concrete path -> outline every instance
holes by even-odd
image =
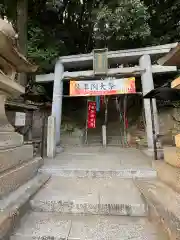
[[[126,240],[130,239],[137,240],[166,240],[166,236],[153,226],[147,219],[147,206],[134,182],[134,178],[140,177],[147,177],[153,179],[156,177],[156,172],[152,169],[150,160],[136,149],[123,149],[115,148],[103,149],[97,147],[93,148],[71,148],[58,155],[56,159],[52,160],[46,160],[41,172],[45,173],[48,172],[52,174],[51,178],[30,202],[32,212],[28,213],[22,220],[20,226],[11,238],[13,240],[48,239],[61,240]]]

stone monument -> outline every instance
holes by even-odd
[[[37,67],[28,62],[24,56],[18,51],[16,43],[17,41],[17,36],[11,24],[4,20],[0,19],[0,209],[1,207],[0,216],[0,238],[3,239],[9,232],[9,231],[17,220],[21,207],[27,199],[26,188],[32,193],[37,188],[48,179],[38,175],[38,168],[42,165],[43,161],[41,157],[33,158],[33,145],[24,145],[23,136],[16,132],[13,126],[8,121],[5,111],[5,101],[10,98],[12,99],[16,98],[25,92],[25,88],[16,82],[17,73],[26,72],[36,72]],[[24,191],[19,190],[23,185]],[[15,193],[16,198],[11,196]],[[33,179],[34,182],[30,184]],[[28,183],[27,187],[24,186]]]

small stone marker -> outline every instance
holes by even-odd
[[[47,157],[52,158],[56,157],[55,156],[56,150],[56,120],[54,116],[50,116],[48,117],[48,121],[47,138]]]
[[[107,143],[106,130],[106,125],[102,125],[102,138],[103,146],[106,147]]]
[[[175,137],[175,141],[176,147],[180,148],[180,134],[177,134]]]
[[[16,112],[15,117],[15,126],[25,126],[26,118],[26,113],[22,112]]]

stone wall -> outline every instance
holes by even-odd
[[[43,126],[43,120],[45,114],[47,120],[48,115],[50,115],[50,111],[49,110],[43,111],[45,110],[35,110],[33,114],[33,121],[32,134],[32,138],[35,139],[41,139]],[[7,117],[9,122],[14,126],[15,122],[15,111],[11,111],[7,110],[6,113]],[[26,126],[25,128],[28,128],[31,124],[31,112],[26,111]],[[45,121],[46,126],[47,125],[47,121]],[[21,131],[26,131],[26,129]],[[47,129],[47,126],[44,128]],[[46,136],[46,132],[45,130],[45,134]],[[20,131],[21,129],[22,129],[21,127]]]
[[[180,129],[180,115],[180,109],[163,107],[163,108],[159,109],[159,113],[160,135],[164,135],[161,138],[163,145],[174,145],[174,137]],[[69,117],[63,117],[62,122],[62,128],[61,135],[62,143],[67,144],[73,142],[73,144],[80,144],[82,141],[83,129],[85,126],[85,124],[81,124],[81,127],[77,125],[78,120],[73,122],[73,114]],[[34,111],[33,122],[33,126],[32,135],[33,139],[41,139],[42,135],[43,123],[43,119],[44,113],[42,110]],[[130,127],[129,132],[133,137],[137,137],[138,134],[141,135],[140,137],[146,141],[146,135],[144,131],[139,131],[137,122],[134,122],[133,126]],[[118,135],[119,131],[119,125],[120,123],[117,115],[113,122],[113,127],[108,134],[113,135],[115,131]],[[6,111],[7,116],[10,123],[14,126],[15,118],[15,112],[11,111]],[[27,114],[26,126],[28,127],[30,125],[31,117],[29,111]],[[47,132],[47,119],[45,125],[45,139]],[[50,110],[46,110],[46,119],[50,114]],[[80,113],[82,123],[82,118],[85,119]],[[115,128],[118,128],[117,132]],[[82,114],[82,108],[81,111]]]
[[[34,112],[33,121],[33,129],[32,134],[33,138],[41,138],[42,134],[43,126],[43,119],[45,116],[45,131],[44,133],[46,137],[47,133],[47,119],[50,114],[50,110],[45,110],[47,111],[41,110],[37,110],[39,111]]]
[[[160,110],[159,111],[159,118],[160,134],[163,135],[162,140],[164,144],[173,145],[174,143],[174,136],[178,133],[180,132],[180,109],[176,108],[164,108]]]

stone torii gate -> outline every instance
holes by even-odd
[[[142,89],[143,95],[144,95],[151,90],[154,89],[153,74],[160,74],[170,72],[176,72],[177,68],[174,66],[170,66],[152,65],[150,61],[156,61],[158,58],[167,53],[172,49],[176,47],[178,43],[172,43],[174,44],[169,44],[150,47],[135,49],[115,51],[111,51],[107,52],[108,65],[117,64],[115,65],[126,64],[134,64],[134,67],[125,67],[109,68],[107,72],[107,76],[141,76]],[[56,138],[55,136],[56,145],[60,145],[60,133],[61,119],[62,109],[63,87],[63,80],[67,80],[75,78],[82,79],[95,79],[94,72],[93,70],[80,71],[68,72],[67,70],[80,67],[86,69],[93,69],[93,53],[88,54],[84,54],[68,56],[60,57],[57,61],[55,65],[55,69],[54,73],[43,75],[36,75],[36,82],[40,83],[54,81],[52,111],[52,115],[55,119]],[[149,149],[152,149],[153,144],[152,123],[150,107],[150,103],[149,99],[144,99],[144,104],[146,123],[146,127],[148,146]],[[156,103],[154,99],[153,105],[155,120],[156,132],[159,132]]]

